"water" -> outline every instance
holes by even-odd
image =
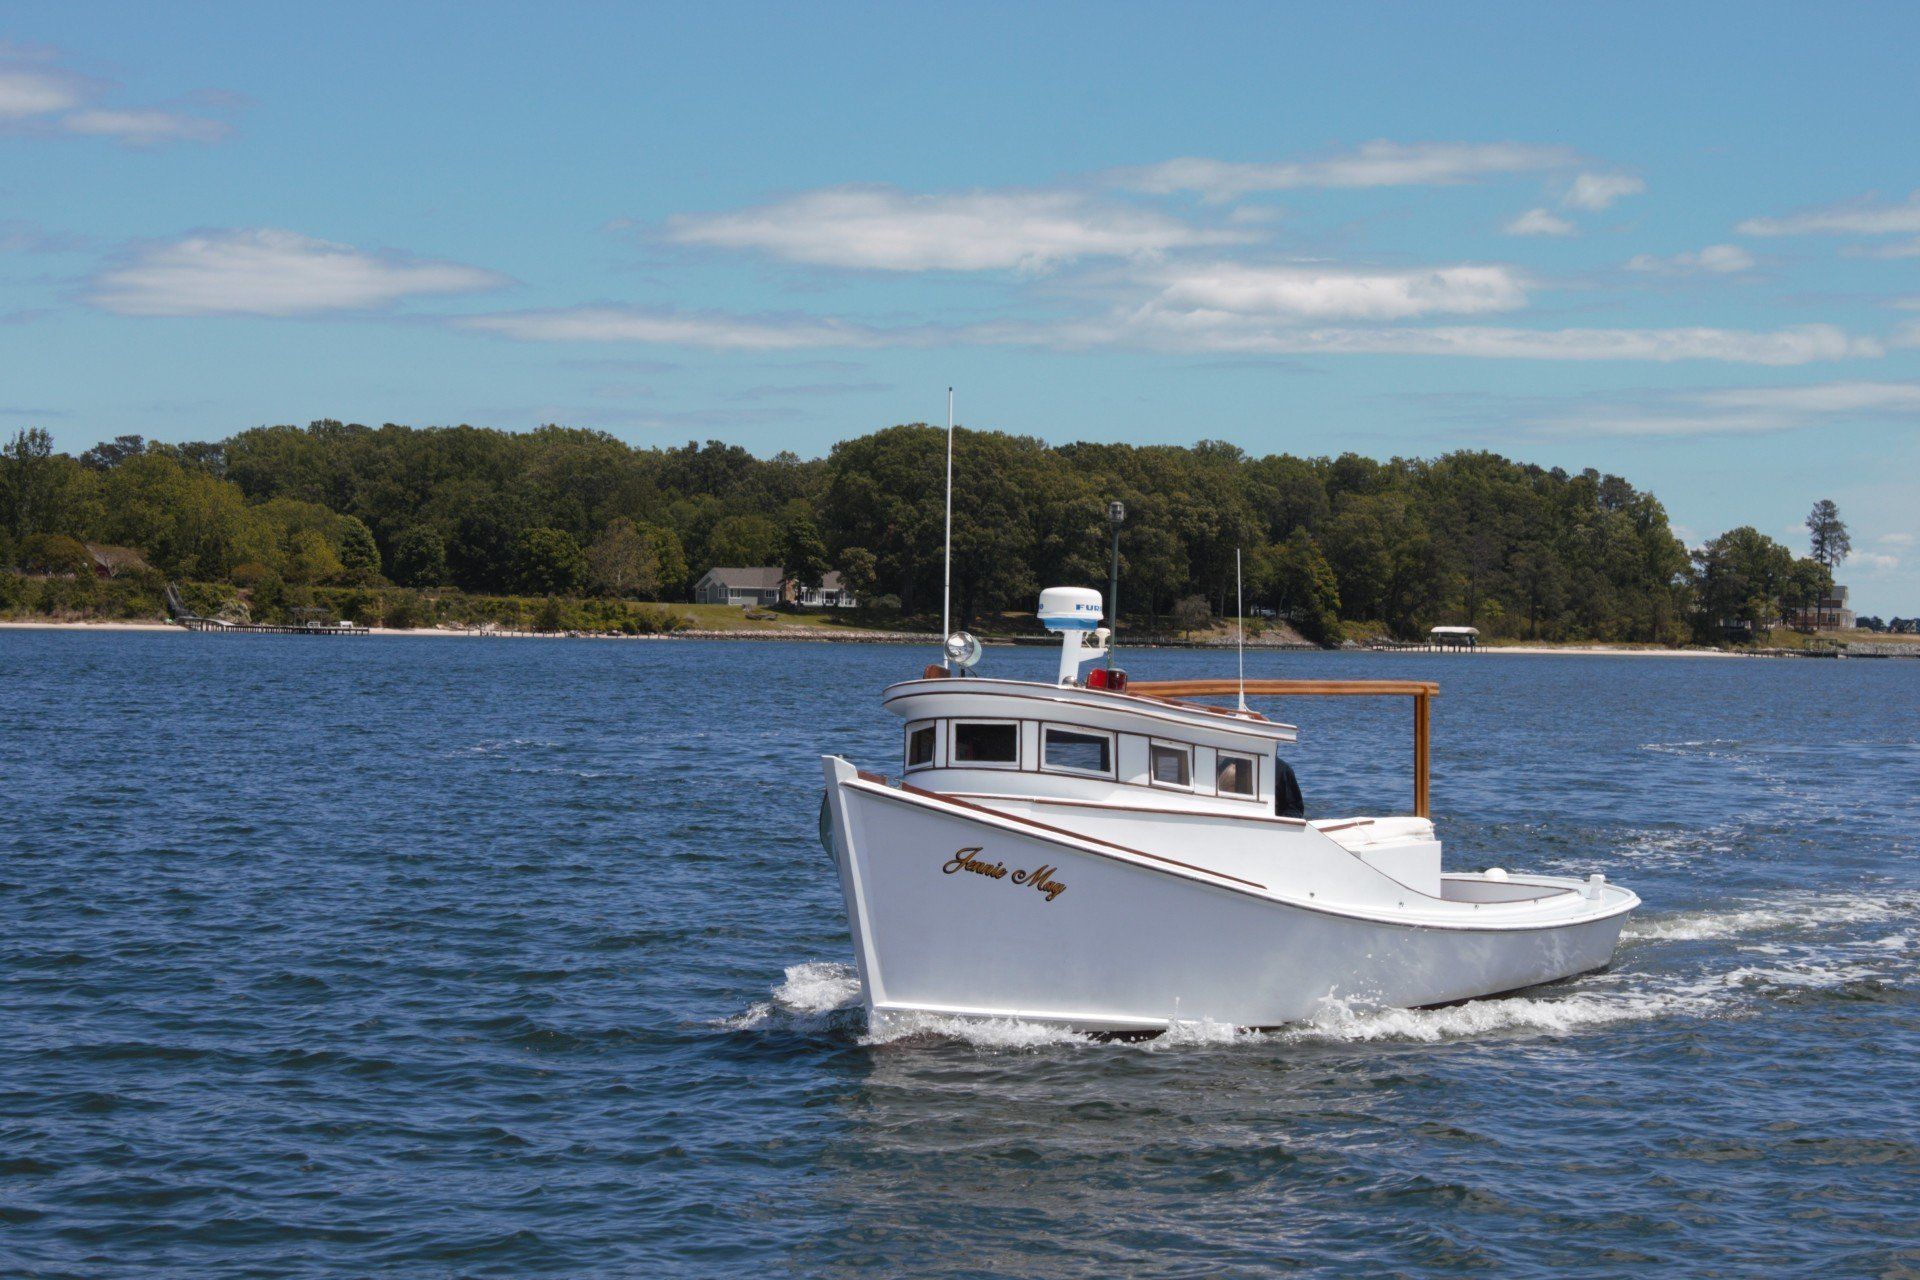
[[[1198,1025],[1151,1044],[1100,1043],[1024,1027],[929,1024],[883,1044],[864,1034],[837,887],[813,833],[824,749],[892,771],[900,737],[875,695],[925,660],[918,650],[840,645],[393,640],[10,632],[0,649],[0,1275],[15,1276],[457,1276],[1501,1274],[1910,1275],[1920,1270],[1920,663],[1309,655],[1253,655],[1249,675],[1437,676],[1434,798],[1451,865],[1606,873],[1646,898],[1612,971],[1515,998],[1414,1014],[1329,1009],[1316,1023],[1263,1036]],[[1404,703],[1316,702],[1292,710],[1306,741],[1296,757],[1312,814],[1405,808],[1410,744]],[[1225,674],[1225,654],[1134,653],[1136,675]],[[989,669],[1044,675],[1046,654],[993,650]]]

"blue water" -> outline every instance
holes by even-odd
[[[0,632],[0,1275],[19,1276],[1268,1276],[1276,1273],[1549,1276],[1914,1275],[1920,1262],[1920,663],[1256,654],[1250,675],[1437,676],[1435,804],[1452,865],[1606,873],[1646,898],[1612,971],[1525,996],[1421,1013],[1330,1012],[1316,1024],[1262,1036],[1207,1028],[1141,1045],[942,1025],[884,1044],[864,1037],[837,888],[814,831],[823,750],[894,769],[899,731],[875,695],[925,661],[919,650],[841,645],[291,638]],[[1288,708],[1304,729],[1296,760],[1313,814],[1405,809],[1410,750],[1403,704],[1315,703]],[[1229,655],[1137,652],[1135,675],[1228,674]],[[992,650],[990,670],[1043,675],[1044,653]]]

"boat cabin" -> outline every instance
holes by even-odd
[[[1273,812],[1277,747],[1297,740],[1297,729],[1258,715],[1126,692],[993,679],[942,676],[897,685],[886,691],[885,705],[905,719],[900,773],[905,780],[947,793],[1021,792],[1139,807],[1181,806],[1206,811]]]

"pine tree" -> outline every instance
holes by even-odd
[[[1851,544],[1847,528],[1840,518],[1836,505],[1831,499],[1822,499],[1816,503],[1806,521],[1806,526],[1811,534],[1811,558],[1833,571],[1851,554]]]

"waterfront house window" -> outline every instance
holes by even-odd
[[[906,761],[906,768],[910,770],[919,767],[931,766],[934,762],[935,739],[936,729],[934,725],[928,724],[909,729],[907,736]]]
[[[1018,760],[1018,726],[1011,722],[960,722],[955,724],[951,762],[955,764],[967,763],[1001,765],[1016,765]]]
[[[1191,747],[1158,742],[1151,742],[1149,749],[1149,775],[1153,784],[1181,787],[1191,787]]]
[[[1047,726],[1044,731],[1043,766],[1050,770],[1111,776],[1113,771],[1113,743],[1111,735],[1102,732]]]
[[[1256,795],[1255,759],[1250,756],[1220,752],[1217,756],[1216,791],[1223,795],[1251,797]]]

